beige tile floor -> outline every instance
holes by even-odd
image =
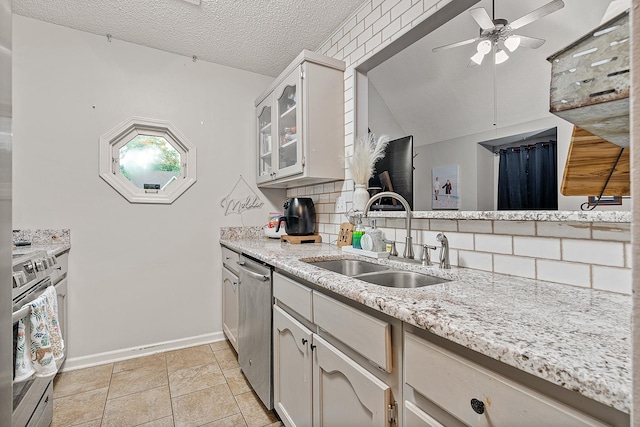
[[[201,426],[216,427],[247,426],[282,426],[273,413],[263,406],[240,371],[236,354],[227,341],[212,343],[74,371],[59,373],[54,380],[54,414],[52,427],[78,426],[83,427],[126,427],[133,426],[164,427]]]

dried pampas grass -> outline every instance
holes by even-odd
[[[389,137],[386,135],[381,135],[376,142],[376,137],[373,133],[369,133],[367,137],[359,136],[355,142],[353,156],[347,160],[347,164],[351,172],[355,184],[367,185],[370,178],[373,174],[376,161],[385,156],[385,149],[389,142]]]

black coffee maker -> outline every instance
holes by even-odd
[[[315,231],[316,213],[312,198],[291,198],[285,201],[283,214],[279,219],[276,231],[277,233],[283,221],[285,224],[285,230],[288,235],[298,236],[313,235]]]

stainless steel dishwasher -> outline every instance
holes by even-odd
[[[269,409],[273,409],[272,380],[272,271],[271,267],[261,262],[243,255],[240,259],[239,266],[239,320],[238,343],[238,359],[242,371],[265,406]]]

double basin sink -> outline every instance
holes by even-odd
[[[450,281],[448,279],[424,274],[412,271],[396,270],[390,267],[361,260],[349,259],[339,259],[337,260],[330,260],[309,262],[309,264],[370,283],[387,287],[402,288],[415,288],[439,284]]]

